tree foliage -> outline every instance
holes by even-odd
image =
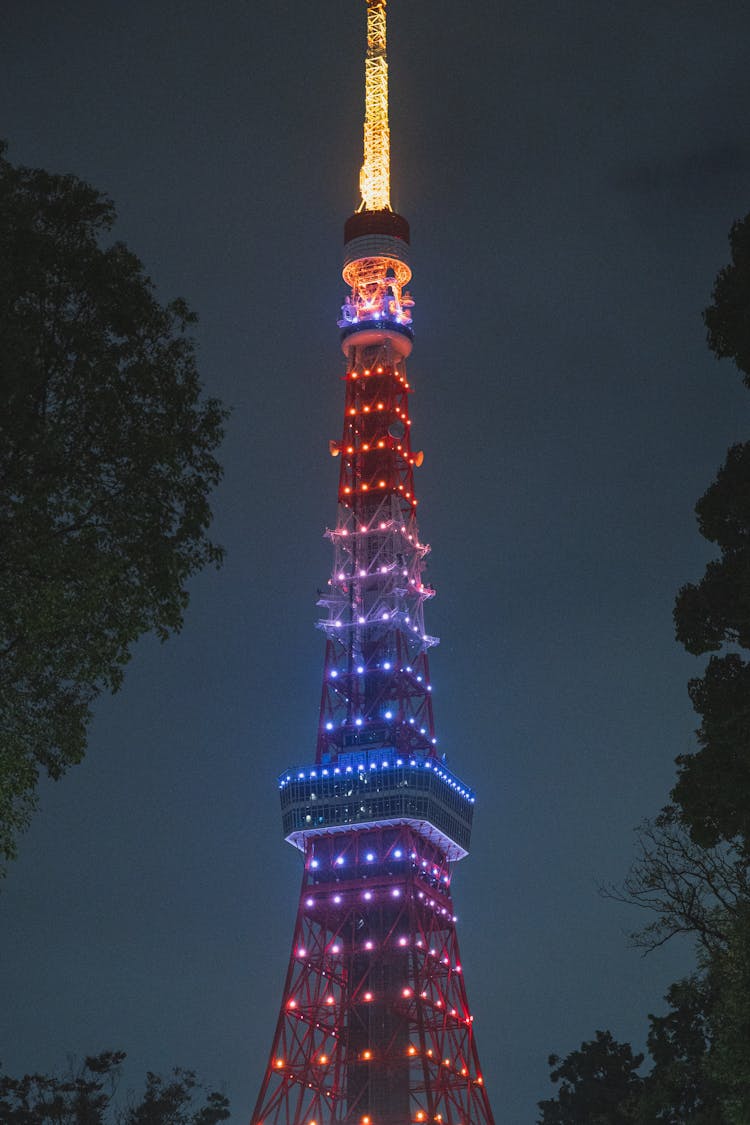
[[[228,1099],[219,1091],[206,1091],[193,1071],[176,1068],[166,1081],[153,1073],[147,1073],[145,1093],[138,1099],[131,1094],[125,1107],[115,1100],[120,1068],[126,1056],[124,1052],[106,1051],[88,1058],[64,1077],[34,1073],[18,1079],[0,1074],[0,1120],[3,1125],[218,1125],[230,1116]]]
[[[728,845],[706,848],[695,843],[684,828],[677,809],[669,807],[654,822],[644,821],[638,832],[638,855],[622,885],[608,885],[602,889],[603,895],[638,907],[651,915],[651,920],[642,928],[631,933],[631,942],[649,953],[679,934],[693,937],[707,956],[726,949],[735,923],[744,913],[745,903],[750,900],[750,864],[746,855]]]
[[[647,910],[652,919],[632,937],[647,953],[677,935],[690,936],[696,944],[696,972],[668,989],[666,1015],[649,1016],[648,1050],[651,1068],[642,1078],[634,1074],[632,1049],[603,1032],[562,1061],[552,1057],[552,1081],[563,1081],[557,1098],[542,1103],[541,1125],[625,1121],[645,1125],[747,1125],[750,1121],[750,661],[745,653],[750,652],[750,443],[732,445],[716,479],[695,507],[701,534],[719,548],[719,556],[708,563],[701,579],[680,589],[674,611],[677,638],[692,655],[711,654],[703,673],[688,684],[692,704],[701,718],[697,751],[677,757],[678,774],[671,805],[639,831],[639,853],[624,883],[603,893]],[[750,214],[731,228],[732,262],[719,274],[705,318],[709,345],[718,357],[732,357],[750,389]],[[604,1094],[613,1099],[605,1111]]]
[[[690,653],[701,654],[729,648],[722,656],[712,656],[702,677],[692,680],[688,690],[701,722],[698,732],[698,751],[678,757],[678,781],[671,795],[696,841],[709,847],[723,840],[738,840],[750,848],[750,663],[738,649],[750,650],[750,441],[732,446],[715,480],[695,506],[701,535],[720,548],[720,556],[708,563],[701,581],[685,585],[678,594],[674,612],[677,637]],[[731,263],[719,273],[714,287],[712,304],[704,313],[709,345],[718,358],[732,358],[750,389],[750,214],[733,225],[730,235]]]
[[[710,1059],[712,1039],[711,1013],[713,1005],[713,990],[704,975],[696,974],[671,986],[665,998],[670,1006],[664,1016],[649,1015],[650,1028],[647,1041],[652,1067],[644,1082],[639,1101],[637,1119],[640,1125],[659,1122],[665,1125],[724,1125],[720,1085],[713,1078]]]
[[[634,1054],[630,1045],[618,1043],[609,1032],[596,1031],[594,1040],[582,1043],[580,1048],[562,1059],[554,1055],[550,1056],[551,1082],[561,1084],[556,1098],[539,1102],[541,1114],[537,1125],[628,1125],[636,1120],[635,1114],[644,1081],[637,1072],[643,1061],[643,1054]]]
[[[139,260],[120,242],[101,244],[116,219],[112,202],[80,179],[11,165],[0,146],[0,714],[0,861],[15,854],[15,834],[28,823],[40,770],[55,780],[84,755],[91,704],[103,690],[117,690],[134,642],[148,631],[163,639],[180,627],[187,602],[186,581],[208,563],[219,564],[223,552],[206,537],[211,515],[207,496],[221,476],[214,452],[222,436],[223,409],[215,399],[202,399],[193,343],[187,331],[195,318],[181,299],[161,305]]]

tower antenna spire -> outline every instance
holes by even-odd
[[[358,209],[374,211],[391,210],[390,197],[390,141],[388,111],[388,69],[386,47],[386,0],[367,0],[367,50],[365,64],[364,160],[360,174],[361,205]]]

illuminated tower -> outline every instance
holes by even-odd
[[[422,578],[428,548],[419,537],[413,476],[423,457],[411,444],[406,363],[412,344],[408,222],[390,209],[386,0],[367,0],[366,110],[360,208],[345,224],[344,277],[349,289],[339,324],[346,363],[344,433],[329,449],[340,461],[337,524],[328,533],[335,557],[319,624],[326,637],[324,676],[315,762],[287,770],[279,780],[285,837],[305,855],[302,887],[280,1014],[251,1125],[390,1125],[494,1125],[480,1067],[459,953],[450,885],[453,865],[468,853],[474,795],[437,754],[427,653],[436,640],[424,628],[424,604],[435,592]]]

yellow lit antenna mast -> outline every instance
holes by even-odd
[[[409,261],[409,225],[406,219],[391,209],[389,188],[390,146],[388,115],[388,70],[386,54],[386,0],[367,0],[367,47],[365,77],[364,160],[360,175],[361,204],[345,222],[343,277],[350,289],[339,320],[342,348],[353,366],[358,348],[385,347],[389,355],[404,358],[410,353],[412,345],[412,310],[414,302],[405,288],[412,276]]]
[[[360,189],[362,200],[359,210],[376,211],[391,210],[389,182],[390,158],[390,141],[388,115],[388,68],[386,50],[386,0],[367,0],[367,51],[365,65],[364,161],[360,174]]]

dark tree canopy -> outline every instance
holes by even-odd
[[[596,1031],[594,1040],[582,1043],[580,1049],[573,1051],[562,1060],[556,1056],[550,1056],[551,1082],[561,1084],[555,1098],[539,1102],[541,1114],[537,1125],[627,1125],[637,1120],[635,1116],[643,1081],[637,1071],[643,1061],[643,1054],[634,1054],[630,1045],[618,1043],[609,1032]]]
[[[166,1080],[149,1071],[143,1096],[136,1100],[132,1093],[123,1105],[116,1100],[119,1070],[126,1056],[124,1052],[108,1051],[86,1058],[83,1064],[62,1077],[38,1074],[25,1075],[19,1079],[0,1074],[0,1122],[4,1125],[217,1125],[230,1117],[229,1100],[219,1091],[206,1091],[193,1071],[176,1068]]]
[[[750,848],[750,664],[740,650],[750,650],[750,442],[732,446],[715,480],[695,506],[701,535],[719,547],[720,556],[708,563],[701,581],[687,584],[679,592],[674,610],[677,638],[693,654],[725,652],[711,657],[702,677],[692,680],[689,689],[694,708],[702,719],[698,732],[698,751],[678,757],[678,781],[671,794],[696,842],[706,846],[737,839]],[[719,273],[713,291],[713,302],[704,315],[710,347],[719,358],[732,358],[750,388],[750,215],[733,225],[730,235],[732,262]]]
[[[656,1122],[666,1125],[724,1125],[720,1089],[711,1072],[710,1055],[712,1032],[710,1018],[713,1002],[712,990],[708,979],[696,975],[671,986],[667,993],[669,1009],[665,1016],[649,1016],[648,1052],[654,1064],[642,1088],[637,1119],[643,1125]]]
[[[712,305],[704,312],[709,347],[720,358],[732,358],[743,375],[744,382],[750,388],[750,306],[747,301],[750,290],[750,215],[733,223],[729,238],[732,262],[720,272],[714,285]]]
[[[648,1050],[650,1067],[642,1078],[636,1073],[643,1058],[602,1031],[563,1060],[551,1057],[552,1080],[561,1084],[556,1098],[540,1103],[542,1125],[750,1125],[750,658],[750,442],[732,446],[715,480],[695,507],[701,534],[720,549],[697,583],[687,583],[678,594],[674,614],[678,641],[693,655],[711,654],[703,673],[689,683],[690,698],[701,720],[696,751],[677,757],[678,777],[668,805],[654,822],[645,822],[639,833],[639,854],[622,886],[605,888],[604,894],[647,910],[652,919],[631,938],[648,953],[677,935],[690,936],[696,944],[696,972],[668,989],[666,1015],[649,1016]],[[732,357],[750,389],[750,215],[733,226],[731,236],[732,262],[717,277],[711,306],[705,313],[709,345],[719,358]]]
[[[11,165],[5,158],[0,146],[0,714],[0,861],[15,854],[14,835],[28,823],[40,770],[56,779],[84,755],[91,703],[103,691],[117,689],[135,640],[149,631],[163,639],[180,627],[187,602],[186,581],[208,563],[219,564],[223,552],[206,537],[211,517],[207,496],[222,474],[213,453],[221,439],[224,410],[215,399],[202,399],[193,343],[186,331],[196,318],[181,300],[160,304],[139,260],[121,243],[101,244],[116,219],[112,202],[79,179]]]

